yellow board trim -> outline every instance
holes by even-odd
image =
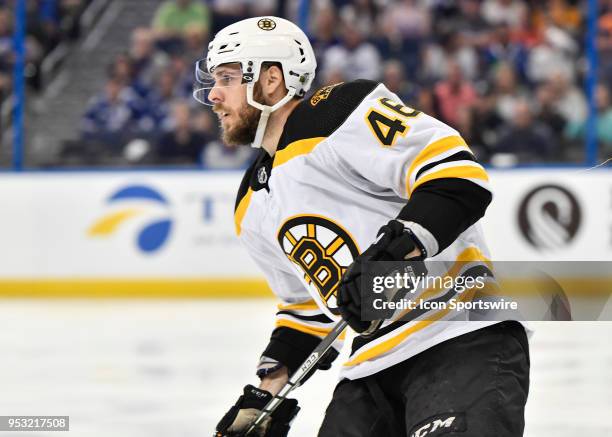
[[[130,279],[106,278],[75,279],[61,278],[29,279],[17,278],[0,279],[0,298],[145,298],[159,298],[170,299],[195,298],[199,299],[236,298],[270,298],[274,297],[265,280],[256,278],[234,279],[200,279],[134,278]],[[612,276],[608,277],[560,277],[555,279],[568,295],[573,298],[586,298],[609,295],[612,288]],[[534,293],[534,278],[499,279],[500,292],[508,296],[527,296]],[[300,304],[290,304],[287,309],[301,309],[308,310],[317,308],[316,304],[305,302]]]
[[[489,181],[488,175],[484,169],[480,167],[470,166],[457,166],[445,168],[440,170],[419,178],[415,183],[410,194],[420,185],[431,180],[445,178],[456,178],[477,179],[487,181]]]
[[[463,138],[455,135],[442,138],[428,145],[422,150],[417,155],[409,167],[406,178],[406,193],[408,194],[413,191],[410,186],[410,180],[414,170],[424,162],[442,153],[455,147],[463,146],[468,147],[467,144]]]
[[[0,279],[0,298],[162,298],[166,299],[199,298],[273,298],[273,294],[264,279],[186,279],[182,280],[161,278],[141,279],[104,279],[100,278],[84,279],[63,279],[50,278],[38,280],[18,279]]]
[[[326,137],[313,137],[315,138],[310,138],[299,140],[289,144],[283,149],[276,152],[273,163],[273,169],[287,162],[296,157],[310,153],[319,143],[326,139]]]
[[[238,206],[236,209],[234,216],[235,222],[235,226],[236,234],[240,236],[241,230],[241,225],[249,205],[253,191],[250,187],[244,197],[240,201]]]

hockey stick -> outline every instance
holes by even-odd
[[[348,325],[346,321],[342,320],[336,324],[330,333],[322,339],[321,343],[318,345],[298,369],[294,373],[288,381],[274,397],[268,403],[252,423],[245,434],[246,437],[254,430],[271,414],[276,410],[281,403],[294,389],[298,387],[303,378],[313,369],[323,356],[330,348],[334,342],[341,334]]]

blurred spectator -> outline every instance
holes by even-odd
[[[363,79],[378,80],[381,75],[381,68],[382,60],[375,46],[364,39],[364,35],[358,28],[347,22],[343,22],[342,27],[342,31],[341,44],[331,47],[324,53],[323,62],[325,66],[324,75],[328,75],[333,71],[340,71],[345,76],[347,80]]]
[[[143,83],[140,77],[135,70],[132,59],[126,54],[118,54],[109,68],[109,75],[120,81],[125,85],[131,88],[136,95],[143,99],[147,98],[151,90],[151,86],[148,86]]]
[[[207,44],[206,40],[207,34],[197,27],[193,26],[189,26],[185,31],[184,42],[184,48],[181,53],[182,57],[190,63],[188,64],[193,64],[197,60],[203,57],[203,50]]]
[[[173,74],[175,79],[174,82],[174,93],[175,97],[180,98],[191,99],[193,87],[193,62],[187,60],[185,57],[180,54],[173,54],[170,59],[169,69]],[[196,102],[192,100],[192,104]]]
[[[497,153],[506,153],[513,154],[518,157],[519,162],[539,162],[544,161],[551,156],[555,145],[553,139],[553,135],[550,129],[535,119],[528,101],[524,100],[515,105],[515,113],[511,124],[504,129],[494,150]]]
[[[459,123],[459,111],[468,109],[477,101],[477,95],[475,89],[469,81],[465,80],[461,71],[459,64],[455,62],[449,62],[448,67],[449,71],[446,79],[437,83],[434,89],[435,97],[437,101],[439,109],[439,115],[443,121],[452,126],[457,126]]]
[[[58,12],[59,26],[61,31],[64,36],[69,39],[75,39],[80,36],[79,19],[84,10],[91,2],[91,0],[60,0],[55,2],[57,3],[59,11]],[[52,2],[56,0],[51,0]]]
[[[495,153],[512,153],[520,159],[535,160],[547,156],[558,160],[569,138],[576,140],[586,116],[586,100],[579,84],[581,69],[582,2],[575,0],[457,0],[321,0],[311,3],[311,39],[318,65],[317,86],[363,78],[382,81],[406,103],[443,120],[459,130],[482,160],[486,160]],[[160,132],[177,134],[167,143],[177,150],[186,151],[175,142],[187,138],[188,129],[207,139],[203,155],[204,165],[211,168],[243,167],[252,157],[249,148],[228,148],[214,140],[218,135],[207,111],[186,114],[185,104],[195,106],[191,98],[193,60],[204,55],[207,37],[221,28],[246,17],[271,14],[296,20],[299,1],[295,0],[170,0],[158,9],[153,29],[139,28],[133,32],[128,56],[122,55],[115,60],[111,73],[127,85],[128,106],[135,109],[129,123],[131,137],[145,138],[157,145]],[[612,4],[612,0],[600,0],[599,40],[602,82],[612,82]],[[542,141],[542,147],[512,146],[512,141]],[[2,49],[2,20],[0,11],[0,53]],[[179,106],[173,105],[177,98],[187,100]],[[61,4],[73,2],[80,3],[84,0],[61,0]],[[27,0],[41,5],[49,0]],[[156,47],[154,35],[163,35]],[[2,81],[2,62],[0,57],[0,88]],[[172,161],[172,153],[166,151],[167,161]],[[10,31],[8,35],[8,51],[10,60]],[[174,123],[182,127],[174,131]],[[48,11],[39,16],[50,16]]]
[[[507,122],[511,120],[515,113],[515,107],[518,102],[526,97],[526,92],[523,88],[519,86],[512,64],[504,62],[498,66],[495,71],[494,82],[492,93],[495,103],[495,110],[500,118]]]
[[[569,80],[574,80],[576,73],[576,68],[575,64],[578,47],[576,43],[566,31],[556,27],[551,26],[545,29],[543,41],[530,50],[527,65],[527,76],[531,82],[538,83],[546,80],[550,78],[552,72],[560,72],[566,76]]]
[[[399,60],[409,73],[409,79],[415,79],[421,60],[422,47],[430,33],[431,19],[429,12],[423,5],[419,5],[413,0],[403,0],[403,1],[389,5],[380,20],[380,33],[382,37],[377,40],[379,49],[384,59],[393,58]]]
[[[386,9],[382,18],[382,29],[386,30],[387,36],[391,35],[391,39],[403,39],[407,38],[414,39],[422,39],[428,36],[430,32],[430,16],[428,11],[423,4],[419,4],[414,0],[402,0],[390,4]]]
[[[228,146],[219,141],[213,141],[208,143],[204,151],[203,158],[205,167],[209,169],[237,169],[246,168],[254,158],[254,149],[249,147],[233,146]]]
[[[577,36],[582,20],[582,15],[576,1],[560,0],[547,0],[546,10],[553,24],[568,31]]]
[[[612,88],[612,0],[607,0],[605,4],[602,7],[600,17],[598,21],[598,26],[597,47],[599,51],[599,58],[601,63],[600,70],[600,77],[607,82],[608,86]]]
[[[161,52],[155,50],[155,36],[150,28],[140,27],[133,30],[131,36],[129,54],[132,65],[133,73],[144,86],[148,87],[152,86],[157,76],[164,67],[166,67],[169,61],[167,56]]]
[[[416,102],[417,100],[416,108],[421,111],[436,118],[439,118],[439,112],[436,99],[434,93],[430,87],[422,87],[417,91]]]
[[[140,124],[140,128],[145,131],[154,131],[159,132],[170,128],[172,121],[171,113],[175,98],[177,98],[176,87],[177,84],[175,72],[171,69],[167,68],[160,73],[153,89],[149,95],[146,102],[146,114]]]
[[[597,138],[604,153],[609,154],[612,152],[612,105],[610,99],[610,90],[605,84],[598,84],[596,92],[596,101],[598,114],[596,128]],[[584,120],[571,122],[567,127],[566,134],[571,139],[575,139],[584,138],[586,127],[586,119],[582,119]]]
[[[159,163],[164,164],[198,164],[201,160],[201,154],[205,144],[212,139],[193,129],[191,122],[190,106],[184,102],[175,102],[171,108],[171,117],[172,129],[160,137],[156,150],[156,158]]]
[[[489,35],[489,40],[483,50],[485,63],[487,67],[496,67],[498,63],[505,62],[514,65],[522,81],[527,78],[527,70],[528,52],[521,42],[512,40],[510,27],[503,23],[496,26],[494,30]]]
[[[547,84],[550,88],[554,99],[553,105],[555,109],[566,121],[571,122],[579,121],[585,119],[587,115],[587,103],[584,94],[580,91],[576,85],[571,82],[567,76],[560,72],[553,72]]]
[[[116,152],[122,148],[126,135],[135,130],[142,113],[142,109],[140,99],[131,88],[125,86],[124,82],[114,77],[110,77],[107,81],[103,92],[91,99],[83,116],[81,130],[84,139],[93,140],[111,146]]]
[[[477,112],[472,108],[461,108],[457,115],[457,129],[468,145],[480,162],[487,162],[490,155],[490,147],[485,139],[487,132],[481,122],[477,117]]]
[[[319,84],[321,87],[336,84],[347,81],[347,77],[344,71],[340,69],[332,68],[328,68],[321,73],[322,77]]]
[[[279,0],[210,0],[208,3],[212,5],[213,19],[212,18],[213,28],[211,34],[215,34],[220,30],[228,25],[232,24],[245,18],[250,17],[272,15],[278,15],[277,11],[279,7]],[[280,3],[285,3],[285,0]]]
[[[1,7],[0,8],[0,101],[2,100],[2,96],[8,94],[11,81],[12,68],[14,60],[14,56],[12,50],[13,43],[12,38],[13,27],[12,24],[12,17],[10,11]]]
[[[32,36],[41,47],[41,50],[46,54],[50,52],[52,48],[56,46],[60,39],[56,13],[55,2],[50,0],[26,0],[26,27],[28,34]]]
[[[496,25],[504,23],[514,28],[520,27],[521,23],[525,21],[527,17],[527,8],[525,2],[518,0],[485,0],[481,10],[484,18],[489,24]]]
[[[556,137],[560,137],[559,133],[563,132],[567,123],[566,119],[558,112],[555,106],[555,96],[554,91],[549,84],[543,84],[538,87],[536,92],[537,112],[537,117],[539,121],[547,125],[555,135]]]
[[[386,61],[383,67],[383,76],[382,80],[386,87],[392,92],[398,95],[402,101],[407,102],[413,100],[415,91],[410,89],[410,83],[405,80],[405,75],[403,65],[397,60],[393,59]]]
[[[423,79],[426,81],[435,81],[448,76],[451,62],[459,65],[463,76],[470,80],[476,79],[478,75],[479,65],[478,56],[474,47],[466,45],[463,40],[461,35],[456,33],[447,33],[439,36],[439,44],[429,44],[424,54]]]
[[[225,27],[233,23],[248,17],[248,2],[244,0],[211,0],[213,16],[212,22],[213,26],[211,34],[215,34]]]
[[[466,44],[479,48],[483,47],[488,41],[488,33],[490,26],[483,17],[480,10],[481,6],[480,0],[459,0],[460,14],[453,22],[453,26],[452,31],[460,33]]]
[[[359,33],[364,36],[371,36],[375,33],[376,25],[380,9],[376,1],[372,0],[353,0],[344,5],[339,8],[339,16],[342,23],[350,23],[350,26],[358,29]]]
[[[205,3],[198,0],[167,0],[158,7],[153,20],[153,28],[157,37],[161,47],[169,51],[177,50],[181,48],[182,39],[185,35],[186,29],[196,29],[207,34],[210,29],[210,21],[209,10]]]
[[[335,9],[329,5],[325,4],[323,5],[317,4],[316,12],[314,16],[314,25],[313,34],[311,37],[311,43],[316,57],[319,62],[318,68],[320,72],[325,70],[325,65],[322,64],[325,51],[331,47],[340,43],[340,41],[336,35],[337,18]]]

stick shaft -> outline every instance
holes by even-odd
[[[286,384],[282,388],[264,408],[253,422],[245,434],[247,436],[271,414],[273,413],[280,404],[299,384],[302,380],[317,364],[323,356],[330,348],[334,342],[341,334],[348,325],[346,321],[342,320],[336,324],[332,330],[313,351],[298,369],[294,373]]]

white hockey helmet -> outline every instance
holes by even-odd
[[[240,64],[242,72],[241,83],[247,83],[247,103],[262,111],[253,147],[260,147],[269,115],[286,103],[294,96],[303,96],[310,88],[315,77],[316,61],[312,47],[307,37],[301,29],[290,21],[276,17],[256,17],[243,20],[228,26],[217,33],[208,48],[205,64],[203,59],[196,63],[196,78],[201,85],[194,92],[194,97],[200,102],[208,104],[206,94],[214,85],[214,77],[210,77],[216,68],[223,64]],[[278,63],[282,66],[287,95],[273,106],[264,105],[253,100],[253,88],[260,75],[262,64],[271,62]]]

